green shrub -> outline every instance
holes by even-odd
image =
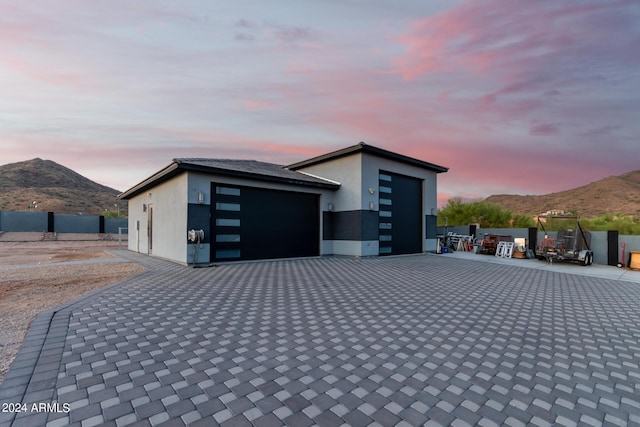
[[[476,202],[464,202],[459,198],[451,198],[446,206],[438,210],[438,227],[447,224],[451,226],[462,226],[477,223],[483,228],[524,228],[535,227],[536,223],[532,216],[518,214],[514,215],[509,211],[497,205],[482,201]],[[580,218],[580,224],[584,230],[593,231],[604,231],[615,230],[624,235],[640,235],[640,219],[619,213],[617,214],[606,214],[591,218]],[[568,223],[563,220],[548,219],[544,226],[548,230],[556,230],[566,228]]]
[[[477,223],[483,228],[505,228],[509,227],[522,228],[532,227],[536,225],[532,217],[524,215],[514,215],[509,211],[502,208],[498,205],[482,201],[478,202],[464,202],[459,198],[453,198],[448,201],[447,205],[438,211],[438,226],[443,226],[447,224],[450,226],[456,226]]]
[[[580,221],[583,228],[590,231],[602,231],[617,230],[620,234],[627,235],[640,235],[640,220],[631,216],[618,213],[620,214],[605,214],[597,217],[582,219]]]

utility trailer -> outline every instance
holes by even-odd
[[[590,248],[591,234],[583,229],[580,224],[577,216],[551,215],[538,217],[538,231],[542,230],[545,236],[536,248],[536,258],[550,262],[559,261],[575,262],[585,266],[593,264],[593,252]],[[558,229],[556,238],[549,237],[547,228],[551,228]],[[541,222],[542,217],[545,221]]]

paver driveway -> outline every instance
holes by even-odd
[[[1,413],[0,423],[19,425],[217,425],[458,425],[640,425],[640,284],[428,255],[368,259],[328,258],[238,264],[206,269],[193,269],[126,252],[117,253],[147,265],[149,271],[37,319],[24,346],[0,390],[1,402],[59,402],[61,411]]]

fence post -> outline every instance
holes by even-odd
[[[528,230],[528,249],[534,250],[534,252],[537,245],[537,241],[538,231],[537,227],[529,227]]]
[[[474,240],[476,237],[477,225],[475,224],[470,224],[469,227],[469,235],[473,236]]]
[[[52,233],[55,232],[55,227],[54,212],[47,212],[47,231],[48,233]]]
[[[607,264],[610,266],[617,266],[619,261],[618,256],[618,250],[619,246],[618,242],[619,232],[616,230],[608,230],[607,233]]]

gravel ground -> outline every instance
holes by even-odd
[[[0,383],[6,374],[22,343],[31,323],[38,313],[79,297],[86,293],[116,282],[144,270],[141,266],[130,262],[103,264],[55,265],[61,262],[111,257],[107,250],[118,248],[117,241],[54,241],[12,242],[0,241]],[[20,266],[20,268],[2,268],[7,266]]]

